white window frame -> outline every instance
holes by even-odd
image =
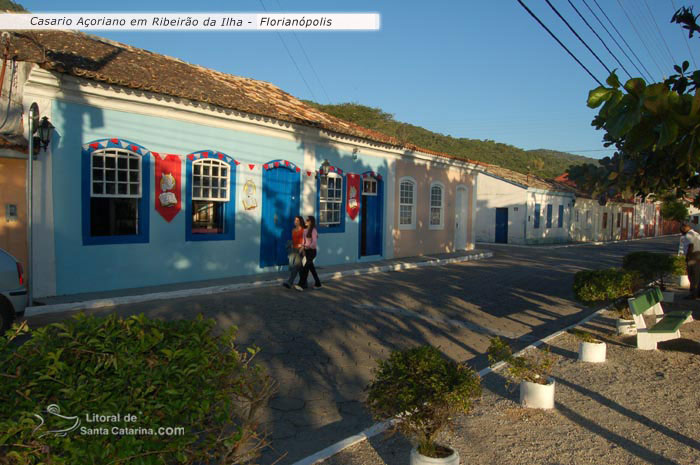
[[[366,176],[368,177],[362,178],[362,190],[361,194],[363,195],[370,196],[377,196],[378,194],[378,183],[377,179],[371,176]],[[365,191],[365,182],[369,182],[370,183],[374,186],[374,190],[372,191]]]
[[[228,202],[230,200],[231,180],[231,168],[229,164],[219,160],[207,158],[202,158],[192,162],[191,185],[192,201]],[[195,177],[199,177],[201,181],[201,185],[197,186],[195,183]],[[221,168],[226,168],[226,176],[221,176]],[[212,189],[218,189],[217,197],[212,195]],[[205,166],[209,168],[209,174],[205,175],[204,170]],[[218,169],[218,174],[214,176],[213,171],[214,167]],[[200,174],[195,174],[197,167],[201,167]],[[209,186],[204,186],[204,179],[208,179]],[[195,195],[195,188],[200,189],[199,195]],[[204,189],[208,189],[208,195],[204,196]],[[225,189],[226,194],[222,196],[220,192]],[[213,186],[215,180],[218,185],[217,188]],[[222,180],[226,185],[222,188]]]
[[[142,158],[138,153],[120,148],[109,148],[105,149],[96,150],[90,154],[90,197],[115,198],[136,198],[140,199],[142,196]],[[119,184],[126,184],[127,192],[124,194],[119,194]],[[102,169],[102,180],[95,180],[95,171]],[[114,184],[115,189],[114,193],[107,193],[107,184]],[[102,193],[94,193],[95,184],[102,184]],[[126,159],[126,168],[119,168],[119,159]],[[95,166],[95,158],[102,158],[102,167]],[[108,168],[107,164],[108,159],[114,159],[114,168]],[[138,189],[137,193],[131,193],[131,185],[138,185]],[[114,180],[107,180],[108,171],[114,173]],[[126,174],[126,181],[120,181],[119,176],[122,172]],[[131,160],[138,162],[136,168],[132,168]],[[132,173],[137,173],[137,178],[135,181],[131,176]]]
[[[416,228],[417,193],[417,183],[413,177],[402,177],[399,181],[399,205],[398,218],[399,230],[415,230]],[[402,202],[401,193],[401,186],[405,183],[410,183],[412,186],[412,202],[408,203]],[[401,224],[401,207],[411,206],[411,224]]]
[[[319,189],[319,226],[326,227],[332,227],[342,225],[343,205],[343,196],[344,182],[343,177],[334,172],[329,172],[328,174],[321,177]],[[321,212],[335,211],[335,209],[331,210],[327,208],[327,204],[332,204],[337,205],[339,213],[338,221],[321,221]],[[328,195],[328,179],[332,179],[340,179],[340,196],[331,198]],[[326,182],[326,197],[323,196],[323,183]],[[326,207],[324,210],[324,203]]]
[[[443,183],[437,181],[430,184],[428,201],[429,199],[428,221],[429,229],[434,230],[440,230],[444,229],[445,207],[445,187]],[[432,192],[435,187],[440,188],[440,203],[439,207],[433,206],[433,192]],[[440,220],[438,224],[432,224],[432,212],[434,208],[439,208],[440,212]]]

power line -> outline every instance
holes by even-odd
[[[632,27],[635,32],[647,51],[650,57],[654,63],[657,67],[662,77],[663,77],[663,72],[661,68],[656,60],[652,54],[648,46],[637,29],[626,10],[622,4],[620,0],[616,0]]]
[[[672,64],[677,64],[677,62],[674,57],[655,19],[647,1],[648,0],[644,0],[644,2],[649,13],[652,19],[652,21],[657,31],[663,42],[666,49],[666,50],[671,58],[672,62]]]
[[[619,31],[613,23],[599,4],[597,0],[593,0],[598,8],[602,12],[606,19],[613,28],[614,29],[635,58],[647,74],[646,78],[651,82],[652,81],[651,74],[646,68],[642,62],[637,56]],[[636,66],[636,64],[630,60],[640,73],[640,74],[644,74]],[[585,0],[583,0],[584,4],[588,5]],[[625,52],[623,49],[623,53],[627,56]]]
[[[697,68],[697,65],[689,45],[688,39],[682,29],[680,30],[686,44],[690,57],[693,62],[694,68],[698,69]],[[675,4],[674,0],[670,0],[673,7],[674,11],[678,11]]]
[[[546,25],[521,1],[523,0],[517,0],[520,5],[547,31],[556,41],[561,47],[565,49],[568,54],[594,79],[600,86],[604,86],[603,85],[600,80],[598,80],[586,66],[566,47]]]
[[[297,35],[295,31],[291,31],[303,53],[309,65],[321,88],[329,104],[331,103],[331,100],[327,93],[323,84],[314,67],[305,50],[305,49]],[[282,9],[281,3],[277,0],[278,6]]]
[[[290,51],[282,37],[282,36],[278,31],[277,33],[278,36],[289,56],[297,70],[302,80],[306,86],[310,93],[314,101],[318,101],[317,100],[313,91],[304,77],[296,61],[293,57]],[[259,0],[262,6],[264,11],[267,12],[267,10],[263,2],[263,0]]]
[[[550,0],[545,0],[549,6],[579,40],[593,55],[598,61],[606,70],[610,74],[612,74],[610,70],[590,47],[580,36],[567,21],[551,3]]]
[[[575,11],[578,15],[600,41],[604,47],[620,66],[631,80],[631,75],[617,57],[613,53],[606,44],[600,36],[570,0],[567,0],[570,5]]]
[[[673,58],[669,59],[666,53],[657,37],[655,37],[653,19],[649,19],[647,12],[642,8],[640,0],[636,0],[630,4],[628,0],[627,5],[626,5],[631,17],[633,16],[632,12],[635,12],[639,19],[635,19],[636,23],[639,27],[640,32],[648,42],[650,51],[653,51],[660,64],[665,70],[672,69],[674,62]]]

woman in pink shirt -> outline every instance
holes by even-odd
[[[307,280],[309,272],[310,271],[315,281],[314,288],[319,288],[322,286],[314,265],[314,260],[317,254],[317,242],[318,234],[315,222],[315,218],[312,216],[307,217],[307,227],[303,239],[304,256],[306,260],[301,272],[300,281],[298,285],[295,285],[295,289],[300,290],[306,289],[308,287]]]

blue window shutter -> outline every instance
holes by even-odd
[[[540,227],[540,216],[541,206],[539,203],[535,204],[534,221],[534,228],[537,229]]]
[[[564,205],[559,205],[558,210],[558,227],[561,228],[563,227]]]
[[[546,228],[551,228],[552,226],[552,206],[551,204],[547,204],[547,211]]]

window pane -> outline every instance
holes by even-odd
[[[193,185],[196,186],[200,186],[201,184],[201,177],[199,176],[193,176]]]
[[[219,186],[219,179],[217,178],[213,178],[211,179],[212,185],[212,187],[216,187],[215,188]]]
[[[115,168],[115,158],[113,157],[106,157],[105,163],[107,168]]]
[[[212,188],[211,191],[211,197],[214,198],[218,198],[218,194],[219,192],[218,188]]]
[[[131,157],[129,160],[129,168],[133,170],[138,170],[139,168],[139,159],[135,157]]]
[[[126,182],[127,180],[127,172],[125,171],[119,171],[118,174],[118,181],[122,182]]]
[[[105,185],[106,192],[105,190],[106,195],[107,194],[115,194],[115,184],[109,183]]]
[[[201,195],[201,189],[196,187],[193,190],[193,197],[200,197]]]
[[[208,177],[203,177],[201,178],[202,182],[202,185],[206,187],[208,187],[210,184],[210,178]]]
[[[90,210],[91,236],[99,236],[132,235],[137,234],[138,214],[138,199],[126,198],[113,198],[95,197],[91,199]]]
[[[220,179],[220,186],[223,188],[227,187],[227,179]]]
[[[92,162],[94,167],[103,167],[104,165],[104,161],[103,157],[99,154],[92,156]]]
[[[118,168],[121,169],[127,169],[127,158],[123,157],[118,157]]]
[[[227,171],[228,172],[227,168],[223,167],[221,169],[221,176],[224,177],[228,177]]]
[[[206,165],[205,164],[202,168],[202,174],[206,176],[209,176],[210,174],[210,167]]]
[[[103,187],[102,183],[93,183],[93,194],[103,194]]]
[[[220,190],[221,194],[221,198],[223,199],[226,199],[227,195],[227,191],[226,189],[222,189]]]
[[[208,198],[210,197],[209,193],[209,189],[207,188],[203,188],[202,191],[202,197],[204,198]]]
[[[324,211],[320,211],[319,217],[320,223],[324,223],[324,225],[327,221],[326,220],[326,212]]]
[[[219,234],[224,232],[224,203],[220,202],[206,201],[198,201],[194,200],[192,204],[192,234]]]
[[[123,195],[127,195],[127,184],[125,183],[119,183],[118,188],[118,194]]]
[[[133,195],[138,195],[139,193],[139,185],[137,182],[136,184],[132,183],[131,185],[130,183],[130,194]]]
[[[201,173],[201,168],[199,164],[195,164],[193,174],[196,175],[200,175]]]
[[[114,171],[106,171],[106,180],[109,181],[114,182],[116,179],[116,172]]]
[[[93,169],[93,180],[103,180],[103,174],[104,174],[102,169]]]
[[[212,176],[219,176],[219,168],[217,166],[213,166],[215,167],[212,167]]]

